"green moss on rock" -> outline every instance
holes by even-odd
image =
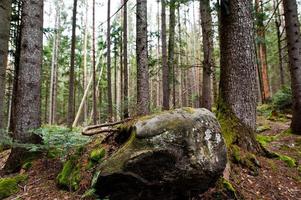
[[[27,180],[27,176],[25,175],[16,175],[18,176],[8,178],[4,178],[0,179],[0,199],[3,199],[12,195],[18,192],[19,190],[18,184],[19,184]]]
[[[90,154],[90,160],[94,162],[99,162],[105,155],[105,149],[103,148],[100,148],[92,150],[92,152]]]
[[[77,190],[79,187],[79,183],[81,178],[80,171],[80,167],[78,163],[77,162],[77,158],[74,156],[72,156],[64,165],[62,171],[58,174],[57,179],[57,180],[59,187],[73,191]]]

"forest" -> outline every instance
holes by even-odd
[[[301,37],[300,33],[301,1],[295,0],[86,0],[0,0],[0,199],[19,200],[85,200],[196,200],[265,199],[294,200],[301,199]]]

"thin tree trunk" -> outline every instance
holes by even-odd
[[[284,63],[283,59],[284,55],[284,50],[282,47],[281,40],[282,42],[282,36],[281,31],[282,33],[281,26],[282,22],[279,6],[282,6],[282,2],[279,2],[279,0],[274,0],[273,2],[273,6],[276,11],[275,18],[275,23],[277,36],[277,40],[278,54],[279,60],[280,84],[281,87],[284,87],[285,83],[284,70]]]
[[[169,110],[169,99],[170,95],[169,78],[169,66],[167,62],[167,48],[166,29],[166,2],[167,1],[163,0],[161,2],[161,30],[162,50],[162,71],[163,97],[163,110]]]
[[[108,121],[112,121],[113,112],[112,103],[112,92],[111,75],[111,32],[110,15],[110,0],[108,0],[108,5],[107,22],[107,83],[108,91],[107,89],[108,107]]]
[[[123,104],[124,109],[123,112],[124,118],[128,118],[129,116],[129,111],[128,106],[129,102],[128,95],[128,52],[127,48],[128,38],[127,30],[128,32],[127,19],[127,1],[124,5],[123,14],[123,67],[124,73],[123,71],[124,77],[124,84],[123,82],[124,87],[123,92],[124,92],[123,97],[124,97]],[[124,1],[126,0],[122,0]]]
[[[255,3],[255,7],[257,14],[257,27],[258,47],[258,58],[261,71],[262,83],[263,90],[262,91],[262,100],[265,102],[269,100],[270,98],[270,88],[268,74],[267,55],[266,48],[265,29],[263,15],[263,1],[261,0],[256,0]]]
[[[169,25],[169,32],[168,51],[168,62],[169,76],[169,80],[172,80],[173,98],[173,107],[175,107],[175,80],[174,82],[175,76],[175,71],[174,58],[175,40],[175,22],[176,24],[175,16],[176,18],[175,13],[176,5],[175,0],[171,0],[170,4],[170,8]]]
[[[211,110],[212,104],[212,88],[211,75],[214,67],[213,52],[214,51],[213,46],[213,38],[212,19],[211,14],[210,1],[208,0],[201,0],[200,3],[202,31],[203,43],[204,60],[203,61],[203,80],[202,101],[202,106],[207,109]]]
[[[6,0],[0,2],[0,32],[1,37],[0,38],[0,129],[4,129],[5,127],[5,118],[4,114],[5,114],[4,110],[5,106],[4,107],[5,102],[4,100],[5,96],[5,92],[6,74],[7,61],[8,53],[8,49],[9,37],[10,27],[11,9],[12,3],[11,5],[11,0]]]
[[[223,133],[226,137],[226,143],[230,144],[234,143],[244,148],[253,152],[260,152],[261,148],[256,141],[254,134],[256,123],[256,109],[257,97],[256,92],[257,88],[256,83],[256,76],[255,53],[253,28],[252,5],[252,1],[239,0],[227,1],[223,0],[222,3],[220,18],[220,37],[221,59],[221,72],[220,89],[218,109],[218,115],[222,125]]]
[[[177,8],[177,12],[178,28],[179,44],[178,57],[179,75],[179,106],[182,107],[183,107],[183,72],[182,55],[182,36],[181,23],[181,19],[180,4]]]
[[[67,123],[68,121],[68,127],[70,128],[72,127],[72,123],[74,119],[75,115],[75,111],[74,104],[75,100],[74,95],[75,95],[74,88],[75,79],[74,74],[75,56],[76,35],[76,24],[77,6],[77,0],[74,0],[73,5],[73,9],[72,28],[72,32],[71,51],[70,65],[69,78],[69,87],[68,106],[68,118]]]
[[[43,1],[37,0],[24,0],[22,7],[21,49],[20,54],[20,61],[18,75],[18,79],[16,91],[16,96],[13,115],[14,119],[12,124],[13,140],[22,143],[41,143],[41,138],[30,131],[40,127],[41,123],[41,97],[40,93],[41,89],[41,71],[43,47],[42,48],[43,40]],[[22,165],[22,163],[27,156],[28,152],[24,149],[14,148],[11,153],[8,159],[4,170],[8,172],[19,170]]]
[[[116,110],[117,106],[117,49],[119,48],[116,48],[116,51],[114,53],[114,105],[113,103],[114,107],[114,120],[117,121],[117,108]],[[118,44],[119,43],[115,43],[116,47]]]
[[[55,9],[57,10],[55,18],[55,31],[53,39],[52,61],[51,72],[50,86],[49,105],[49,114],[48,123],[51,124],[55,123],[56,107],[56,99],[57,91],[56,93],[57,85],[57,79],[58,55],[59,35],[59,31],[60,24],[59,26],[60,16],[60,10],[59,6]]]
[[[85,23],[84,44],[83,51],[84,54],[83,57],[83,69],[84,73],[83,84],[83,88],[87,88],[87,76],[88,78],[87,71],[87,54],[88,36],[88,11],[89,5],[87,0],[86,5]],[[84,106],[84,121],[86,121],[88,117],[88,105],[87,101],[85,101]]]
[[[136,35],[137,33],[136,39],[137,69],[137,114],[140,115],[147,115],[149,112],[150,105],[149,82],[148,61],[147,34],[147,0],[137,0],[136,20]]]
[[[97,122],[97,108],[96,91],[96,71],[95,50],[95,0],[93,0],[93,14],[92,12],[93,18],[93,26],[92,30],[93,34],[92,38],[93,42],[92,47],[92,56],[93,74],[93,124],[95,125]],[[109,50],[108,52],[110,52]]]
[[[293,98],[293,114],[291,126],[292,131],[297,134],[301,134],[301,76],[301,48],[300,27],[300,23],[298,17],[297,5],[296,0],[283,0],[284,11],[286,27],[287,40],[288,48],[289,60],[289,64],[291,76],[291,83]]]

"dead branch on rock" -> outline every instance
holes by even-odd
[[[92,136],[97,134],[108,133],[113,133],[118,132],[118,129],[112,127],[123,123],[125,123],[133,119],[129,118],[124,120],[121,121],[109,123],[107,123],[96,125],[89,126],[84,128],[82,132],[82,134],[88,136]]]

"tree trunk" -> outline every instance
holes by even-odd
[[[149,87],[149,80],[148,63],[147,32],[147,0],[137,0],[136,21],[136,33],[137,35],[136,40],[137,68],[137,110],[138,108],[137,113],[139,115],[145,115],[149,113],[150,102]]]
[[[179,44],[178,57],[179,75],[179,106],[182,107],[183,107],[183,89],[184,91],[183,84],[183,72],[182,55],[182,36],[181,23],[181,19],[180,4],[177,8],[178,30]]]
[[[279,0],[274,0],[273,2],[273,6],[276,11],[275,18],[275,22],[277,37],[278,52],[279,62],[280,82],[280,86],[283,87],[284,87],[285,83],[284,68],[284,62],[283,58],[285,53],[283,48],[282,47],[282,29],[281,31],[282,25],[281,27],[282,22],[281,15],[279,7],[282,6],[282,2],[279,2]]]
[[[93,74],[93,124],[95,125],[97,122],[97,107],[96,90],[96,69],[95,52],[95,0],[93,0],[93,14],[92,12],[93,17],[92,34],[93,34],[92,39],[92,56]],[[108,52],[110,52],[109,50]]]
[[[13,137],[14,141],[21,143],[41,143],[41,138],[30,131],[40,127],[41,123],[41,96],[40,92],[41,88],[41,73],[43,46],[43,1],[37,0],[24,0],[22,6],[21,46],[20,59],[16,92],[16,96],[13,116],[14,118],[12,126]],[[15,171],[19,169],[28,152],[24,149],[14,148],[11,153],[6,163],[5,171]]]
[[[254,137],[254,132],[256,124],[256,102],[257,104],[256,91],[257,90],[256,79],[255,49],[253,41],[254,41],[252,10],[252,1],[239,0],[227,1],[221,1],[220,26],[220,38],[221,60],[221,71],[220,90],[218,106],[218,115],[223,129],[223,133],[228,146],[235,143],[248,150],[255,152],[259,152],[260,148]]]
[[[175,59],[174,58],[175,40],[175,22],[176,24],[175,15],[176,4],[175,0],[171,0],[170,2],[170,6],[169,25],[169,32],[168,51],[168,65],[169,75],[168,80],[172,80],[172,88],[173,96],[173,107],[175,107],[175,80],[174,82],[175,76],[175,67],[174,63]]]
[[[169,99],[170,95],[169,78],[169,67],[167,63],[167,48],[166,29],[166,2],[167,1],[163,0],[161,2],[161,30],[162,50],[162,71],[163,97],[163,110],[169,110]]]
[[[8,47],[9,40],[10,26],[11,9],[12,3],[11,5],[11,0],[0,1],[0,36],[1,34],[0,41],[0,129],[4,129],[5,127],[5,118],[4,114],[5,114],[4,110],[5,106],[4,107],[5,102],[4,100],[5,96],[6,70],[7,65]]]
[[[211,110],[212,104],[212,88],[211,75],[214,67],[213,52],[213,40],[212,19],[211,14],[210,1],[208,0],[200,0],[201,20],[202,29],[203,45],[204,56],[203,65],[203,80],[202,101],[202,106],[207,109]]]
[[[110,0],[108,0],[108,5],[107,22],[107,83],[108,91],[107,89],[108,107],[108,121],[112,121],[113,110],[112,105],[112,92],[111,75],[111,34],[110,36],[111,32],[110,13],[110,4],[111,6]]]
[[[118,48],[116,47],[118,44],[118,42],[117,42],[113,45],[115,46],[114,57],[114,105],[113,103],[114,107],[114,112],[113,117],[114,115],[114,120],[117,121],[117,108],[116,110],[117,106],[117,64],[118,52],[117,54]]]
[[[83,59],[83,69],[84,73],[83,82],[83,86],[84,90],[86,89],[88,84],[87,65],[87,55],[88,37],[88,11],[89,5],[87,1],[86,3],[85,26],[84,41],[83,54],[84,52]],[[85,101],[84,106],[84,121],[85,123],[88,117],[88,105],[87,101]]]
[[[123,97],[124,95],[123,106],[124,111],[123,112],[124,118],[128,118],[129,117],[128,102],[129,104],[128,93],[128,54],[127,45],[128,41],[128,37],[127,30],[128,32],[127,23],[127,2],[125,2],[125,0],[123,0],[124,2],[123,23],[123,67],[124,73],[123,71],[124,77],[124,84],[123,82],[124,87],[123,92],[124,92]]]
[[[51,74],[49,102],[49,116],[48,123],[51,124],[55,123],[56,114],[56,110],[57,90],[57,80],[58,60],[58,52],[60,36],[59,37],[60,25],[60,10],[59,6],[56,8],[57,12],[55,18],[55,31],[53,39],[52,61],[51,68]]]
[[[289,61],[289,65],[291,76],[291,83],[293,98],[293,116],[291,126],[292,131],[297,134],[301,134],[301,76],[301,47],[300,28],[300,24],[298,18],[297,5],[296,0],[283,0],[284,11],[286,27],[287,41],[288,47]]]
[[[77,0],[74,0],[73,9],[72,28],[72,32],[71,51],[70,62],[69,81],[69,87],[68,106],[68,127],[71,128],[75,115],[75,111],[74,104],[75,100],[74,95],[75,95],[74,88],[75,79],[74,74],[75,56],[76,35],[76,23],[77,5]]]
[[[268,74],[267,55],[266,48],[265,29],[263,16],[263,1],[261,0],[256,0],[255,2],[255,6],[257,18],[257,27],[258,47],[258,60],[261,71],[262,85],[262,99],[264,103],[270,99],[270,88]]]

